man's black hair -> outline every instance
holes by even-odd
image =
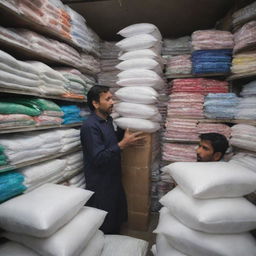
[[[218,133],[204,133],[199,136],[200,139],[203,140],[210,141],[214,151],[214,153],[216,152],[220,152],[222,154],[222,158],[225,153],[229,145],[227,138],[223,135]]]
[[[106,86],[96,85],[92,87],[91,87],[87,94],[87,99],[88,105],[91,111],[94,111],[95,109],[92,103],[94,101],[99,102],[100,96],[101,93],[105,93],[109,91],[109,87]]]

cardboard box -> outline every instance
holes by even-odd
[[[148,213],[150,209],[151,199],[150,195],[141,195],[133,194],[129,194],[127,195],[127,199],[128,207],[129,211],[143,213]]]
[[[137,230],[142,231],[148,231],[150,219],[150,213],[143,213],[128,211],[128,223],[126,224],[129,229]]]

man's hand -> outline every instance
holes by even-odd
[[[134,145],[138,145],[136,144],[140,143],[144,142],[145,136],[144,137],[143,132],[136,132],[134,133],[130,132],[128,128],[127,128],[125,132],[124,137],[118,144],[118,147],[119,145],[120,149],[123,149],[129,146]]]

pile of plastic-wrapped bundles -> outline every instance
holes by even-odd
[[[256,44],[256,21],[250,21],[241,27],[234,35],[235,46],[234,47],[234,54],[232,64],[232,71],[234,74],[238,74],[254,72],[255,71],[256,63],[256,51],[254,50],[250,51],[250,47],[255,46]]]
[[[181,55],[190,54],[191,52],[191,40],[190,36],[185,36],[175,39],[164,39],[163,42],[162,55],[165,56],[170,56]]]
[[[256,3],[254,2],[252,3],[241,9],[240,9],[232,14],[232,23],[233,27],[236,27],[242,25],[240,24],[244,24],[250,20],[251,20],[255,19],[256,15],[255,16],[256,10]]]
[[[156,105],[159,95],[156,90],[164,88],[164,80],[161,78],[163,65],[160,54],[161,50],[161,35],[157,27],[152,24],[144,23],[130,25],[117,33],[125,37],[126,38],[117,43],[117,46],[124,52],[120,58],[125,59],[116,66],[121,71],[118,75],[118,79],[117,84],[122,87],[115,92],[116,97],[121,101],[115,105],[115,111],[122,117],[115,119],[117,125],[124,129],[128,128],[148,132],[155,132],[160,128],[159,123],[161,116]]]
[[[80,115],[81,110],[78,106],[74,105],[64,105],[66,106],[61,106],[61,110],[62,110],[64,114],[62,118],[63,118],[63,124],[79,123],[86,119]]]
[[[157,228],[153,231],[157,234],[156,241],[156,246],[152,247],[156,255],[194,255],[198,256],[213,255],[224,255],[235,256],[246,255],[255,256],[256,250],[256,243],[249,231],[255,229],[256,225],[256,207],[248,201],[243,196],[256,190],[256,173],[246,168],[234,163],[218,162],[209,162],[207,163],[174,163],[165,167],[165,173],[169,175],[174,179],[178,186],[163,197],[160,201],[163,206],[160,212],[160,218]]]
[[[191,74],[192,72],[192,66],[191,55],[185,54],[187,55],[170,56],[167,58],[166,69],[165,75],[168,77],[169,76],[171,76],[179,74]]]
[[[252,126],[253,125],[242,124],[238,124],[233,126],[232,126],[231,130],[232,130],[231,134],[232,136],[230,141],[231,145],[241,149],[243,149],[255,152],[256,150],[256,143],[255,139],[256,131],[256,127]]]
[[[71,68],[66,68],[62,67],[64,68],[55,68],[55,70],[61,73],[68,81],[69,82],[65,83],[65,88],[73,97],[76,96],[83,96],[83,99],[87,93],[92,86],[95,85],[95,79],[92,77],[88,75],[82,74],[79,70]]]
[[[0,110],[2,122],[0,121],[2,128],[12,127],[16,127],[34,125],[40,126],[41,125],[58,125],[62,123],[63,119],[62,120],[63,113],[59,106],[52,101],[44,99],[36,98],[20,97],[18,98],[12,97],[10,98],[1,99],[0,104]]]
[[[229,73],[231,64],[232,56],[232,51],[234,44],[233,40],[233,36],[230,32],[226,31],[214,30],[200,30],[192,33],[192,45],[193,49],[192,56],[192,73],[195,74],[218,73]]]
[[[94,55],[99,56],[100,54],[99,50],[100,46],[99,39],[98,35],[87,26],[86,21],[83,16],[82,16],[78,13],[69,7],[69,6],[65,5],[65,8],[70,17],[71,29],[71,37],[73,42],[74,42],[89,53],[93,53]]]
[[[4,147],[4,153],[8,160],[8,162],[12,165],[39,158],[48,156],[62,152],[65,152],[74,148],[80,145],[80,134],[79,130],[73,129],[64,129],[60,130],[53,130],[45,132],[32,132],[29,134],[22,134],[9,135],[1,136],[0,141],[0,145]]]
[[[113,42],[103,41],[105,42],[101,42],[100,53],[101,51],[101,58],[100,62],[101,66],[101,71],[98,75],[98,84],[103,85],[111,87],[118,87],[116,83],[117,81],[117,75],[119,71],[116,67],[116,66],[119,62],[118,57],[120,50],[116,45],[117,42]]]
[[[237,108],[240,101],[240,100],[239,96],[238,98],[235,93],[210,93],[205,97],[204,108],[204,115],[208,118],[212,119],[216,118],[223,119],[234,119],[236,115],[238,109]]]

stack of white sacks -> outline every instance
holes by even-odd
[[[157,256],[177,255],[182,256],[214,256],[218,255],[225,256],[242,256],[240,255],[252,256],[256,256],[256,242],[249,231],[256,228],[256,207],[244,198],[242,197],[256,190],[256,173],[242,166],[227,162],[189,163],[178,162],[169,165],[164,168],[166,173],[173,177],[178,186],[163,197],[160,201],[163,207],[160,212],[160,218],[158,226],[154,232],[157,233],[156,245],[153,249]]]
[[[107,213],[102,210],[90,207],[83,206],[90,198],[93,194],[93,192],[83,189],[47,183],[29,193],[17,197],[5,202],[0,205],[0,226],[4,231],[1,235],[11,241],[0,244],[0,255],[17,256],[55,256],[59,255],[66,256],[134,256],[145,256],[147,252],[148,243],[145,241],[126,236],[114,235],[104,235],[99,229],[103,222]]]
[[[127,27],[117,33],[126,38],[115,44],[121,49],[123,54],[118,58],[123,61],[116,66],[121,72],[117,75],[118,79],[117,84],[122,87],[115,94],[117,98],[121,101],[115,105],[115,111],[119,113],[121,117],[116,119],[115,121],[122,129],[129,128],[136,130],[147,132],[155,132],[160,128],[159,123],[161,116],[156,106],[159,96],[156,90],[163,88],[165,83],[161,76],[162,76],[163,63],[160,55],[161,49],[161,34],[155,25],[146,23],[139,24],[135,24]]]
[[[99,229],[103,222],[107,212],[94,208],[84,206],[94,192],[78,188],[72,188],[60,185],[50,184],[46,184],[29,193],[15,198],[0,205],[0,227],[6,231],[2,235],[12,241],[0,247],[0,255],[27,255],[49,255],[54,256],[58,255],[67,256],[100,256],[104,245],[104,235]]]

